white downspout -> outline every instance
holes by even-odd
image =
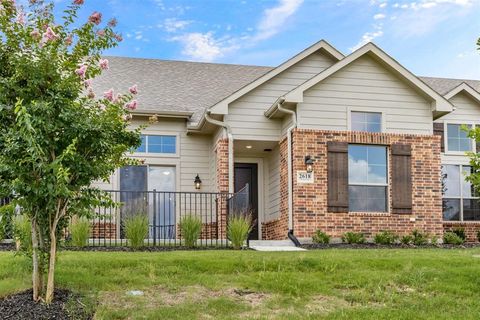
[[[210,123],[224,128],[226,130],[228,139],[228,164],[229,168],[228,172],[229,176],[229,181],[228,192],[230,193],[234,193],[234,187],[233,180],[234,170],[233,147],[233,143],[234,141],[233,136],[231,132],[231,127],[227,123],[220,121],[214,119],[210,117],[210,111],[205,112],[205,120]]]
[[[281,111],[291,115],[292,117],[292,125],[288,128],[287,133],[288,154],[287,158],[288,178],[288,227],[289,231],[293,231],[293,179],[292,156],[292,133],[293,129],[297,127],[297,116],[295,111],[281,107],[285,100],[283,97],[279,99],[277,106],[279,111]]]

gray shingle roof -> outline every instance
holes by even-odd
[[[105,72],[93,82],[96,93],[99,95],[111,88],[120,92],[126,92],[132,84],[137,84],[139,92],[138,96],[139,106],[139,111],[153,112],[168,111],[193,112],[192,123],[198,122],[206,109],[274,68],[273,67],[207,63],[118,57],[107,57],[110,63],[110,69]],[[466,80],[428,77],[419,77],[442,96],[463,82],[465,82],[480,92],[480,80]]]

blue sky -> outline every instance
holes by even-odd
[[[105,19],[115,17],[119,20],[118,30],[125,39],[118,47],[111,50],[106,54],[123,56],[275,66],[322,38],[347,55],[367,41],[373,41],[403,65],[418,75],[476,79],[480,79],[480,53],[475,46],[480,34],[480,0],[418,0],[406,1],[384,0],[274,0],[263,1],[243,0],[186,0],[182,1],[164,0],[86,0],[80,18],[85,19],[94,10],[102,12]],[[69,1],[57,0],[57,10],[62,9]]]

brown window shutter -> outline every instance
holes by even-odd
[[[441,138],[441,152],[443,152],[445,151],[444,132],[444,123],[433,123],[433,131],[434,135],[439,135]]]
[[[348,212],[349,199],[348,198],[348,143],[344,142],[336,142],[332,141],[327,143],[328,157],[327,163],[328,177],[328,185],[327,189],[328,199],[328,212]]]
[[[392,204],[392,213],[403,214],[408,214],[412,213],[412,180],[411,149],[411,145],[399,144],[394,144],[391,146],[392,162],[392,170],[391,174],[392,180],[391,184]]]

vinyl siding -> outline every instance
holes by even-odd
[[[278,145],[272,151],[269,157],[267,158],[268,170],[266,173],[267,180],[266,189],[267,201],[265,204],[265,212],[264,221],[267,222],[279,218],[280,198],[280,153]]]
[[[279,97],[332,65],[334,62],[331,58],[321,53],[314,53],[260,86],[236,100],[229,107],[229,114],[225,116],[225,120],[231,125],[232,131],[235,139],[252,140],[279,140],[282,125],[281,120],[267,119],[264,115],[265,110],[269,108],[275,101]]]
[[[413,89],[370,57],[365,55],[308,90],[304,94],[304,102],[299,104],[297,108],[298,120],[298,126],[302,128],[325,130],[348,130],[348,112],[353,111],[383,112],[384,117],[385,132],[423,134],[432,134],[432,119],[430,102],[421,96]]]

